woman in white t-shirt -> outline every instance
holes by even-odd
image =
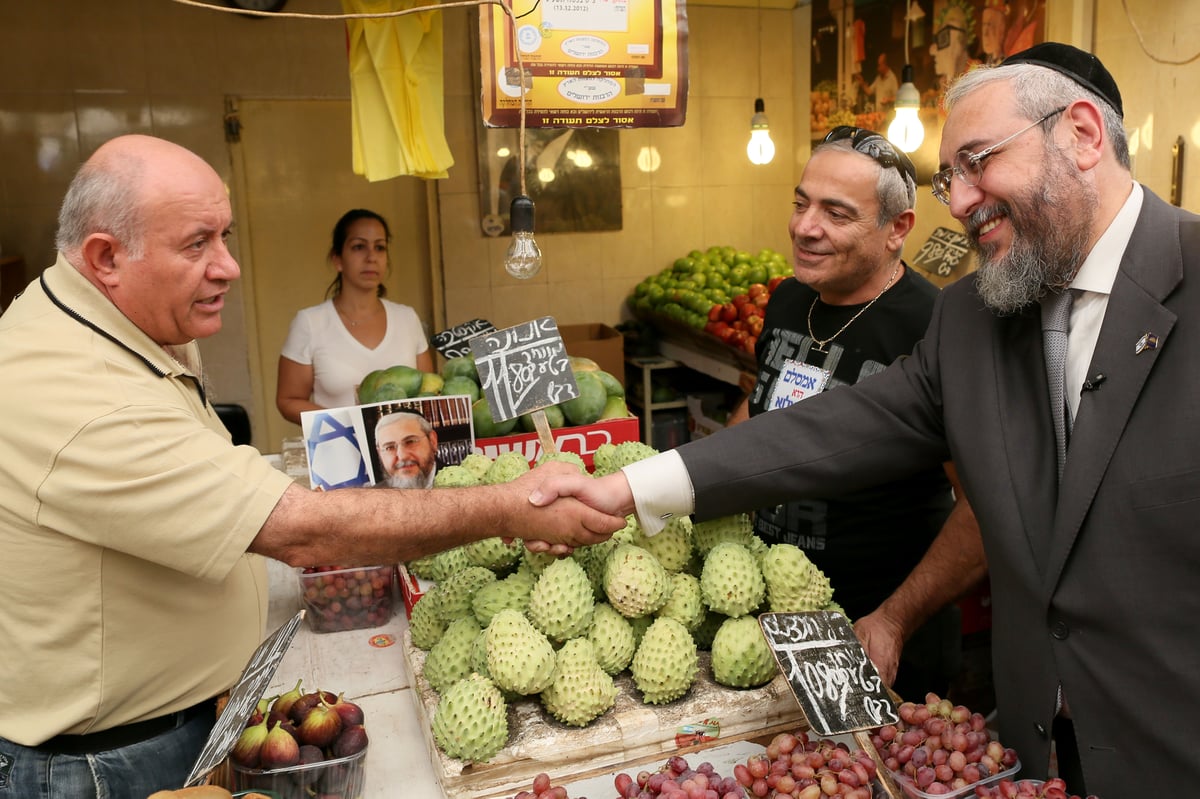
[[[322,304],[300,310],[291,323],[279,360],[276,404],[284,418],[299,424],[301,411],[356,404],[355,390],[365,375],[374,370],[403,364],[428,372],[433,371],[433,359],[422,323],[412,307],[384,300],[390,231],[384,218],[370,210],[357,209],[346,212],[334,227],[329,258],[337,272]]]

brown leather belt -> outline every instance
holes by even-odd
[[[182,711],[146,720],[87,734],[62,734],[54,737],[33,748],[45,754],[85,755],[116,749],[145,741],[169,731],[206,713],[215,720],[215,699],[207,699]]]

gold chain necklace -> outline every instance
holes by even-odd
[[[817,339],[813,331],[812,322],[812,314],[820,298],[818,293],[810,306],[807,317],[808,333],[814,344],[814,348],[817,352],[828,354],[826,347],[852,324],[876,302],[888,289],[897,276],[901,264],[898,262],[888,280],[880,292],[863,307],[831,336],[823,340]]]

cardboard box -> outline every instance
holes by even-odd
[[[710,435],[726,426],[713,417],[722,397],[716,394],[687,395],[688,427],[691,441]]]
[[[593,469],[593,455],[600,445],[607,443],[617,444],[623,442],[640,440],[639,421],[635,416],[606,420],[592,424],[552,429],[552,436],[560,452],[573,452],[580,455],[589,471]],[[500,437],[477,438],[474,443],[474,450],[494,459],[501,453],[515,450],[521,452],[532,467],[544,452],[536,433],[524,433]]]
[[[597,323],[558,326],[568,356],[587,357],[596,362],[600,368],[614,376],[624,385],[625,381],[624,368],[624,340],[621,333],[608,325]]]

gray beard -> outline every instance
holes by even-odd
[[[977,291],[985,306],[999,315],[1010,315],[1038,301],[1050,291],[1066,288],[1087,256],[1091,228],[1099,201],[1095,188],[1081,179],[1078,173],[1065,168],[1048,169],[1043,188],[1016,199],[1023,211],[1019,213],[1005,203],[976,211],[968,221],[966,229],[973,248],[981,258],[976,279]],[[1006,255],[996,258],[994,248],[978,243],[978,228],[998,211],[1007,214],[1013,229],[1012,243]]]
[[[419,474],[411,478],[409,478],[403,475],[389,474],[385,481],[388,487],[395,488],[432,488],[436,470],[431,468],[429,474],[425,475]]]

